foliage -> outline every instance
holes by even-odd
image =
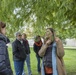
[[[0,20],[6,22],[8,31],[10,31],[6,33],[10,36],[12,36],[11,32],[12,33],[13,33],[21,29],[21,27],[26,26],[29,24],[29,25],[31,24],[32,25],[34,34],[39,34],[43,36],[45,32],[45,29],[48,27],[53,27],[56,31],[58,36],[62,38],[68,38],[66,37],[75,38],[76,36],[76,30],[75,32],[76,28],[76,0],[6,0],[8,1],[4,0],[0,0]],[[27,25],[25,24],[28,23]]]

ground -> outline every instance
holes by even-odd
[[[75,50],[69,49],[71,50],[65,50],[65,54],[64,58],[65,66],[67,74],[68,75],[76,75],[76,50]],[[37,67],[36,69],[37,64],[37,60],[36,59],[35,54],[32,48],[31,49],[31,56],[30,54],[31,60],[31,66],[32,74],[35,75],[39,75],[37,72]],[[10,46],[9,48],[8,52],[9,50],[9,55],[12,69],[15,74],[14,68],[12,56],[12,51]],[[27,74],[27,68],[25,63],[25,70]]]

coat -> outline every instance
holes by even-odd
[[[0,34],[0,75],[13,75],[10,64],[8,53],[6,43],[7,45],[7,38],[2,34]]]
[[[56,51],[57,49],[56,54],[56,61],[57,67],[58,75],[66,75],[64,64],[63,57],[65,55],[63,45],[61,40],[59,39],[56,43],[57,48]],[[40,56],[44,57],[46,51],[48,47],[48,45],[44,44],[40,50],[39,53]]]
[[[22,40],[23,42],[22,44],[17,38],[12,44],[13,55],[13,59],[18,61],[21,60],[19,61],[24,61],[26,58],[26,54],[27,56],[28,50],[27,45],[24,40]]]
[[[23,39],[23,40],[26,48],[27,45],[27,54],[30,54],[31,53],[29,44],[27,39]]]
[[[38,53],[42,46],[42,43],[41,41],[38,43],[41,43],[41,46],[40,44],[39,46],[37,42],[34,42],[33,49],[36,54],[36,56],[40,57],[41,58]]]

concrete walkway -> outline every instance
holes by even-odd
[[[64,49],[72,49],[76,50],[76,47],[64,47]]]

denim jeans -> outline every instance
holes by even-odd
[[[37,55],[36,56],[37,60],[38,64],[37,62],[37,68],[39,74],[41,71],[40,62],[41,58]]]
[[[28,73],[28,75],[32,75],[31,70],[30,59],[30,54],[28,54],[25,61],[27,65]],[[27,74],[23,71],[22,75],[26,75]]]
[[[23,70],[24,66],[24,61],[16,61],[15,59],[14,64],[16,75],[22,75]]]

